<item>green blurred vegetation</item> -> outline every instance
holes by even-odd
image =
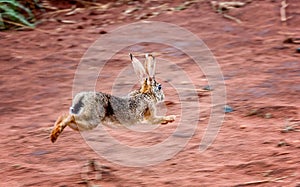
[[[20,1],[12,0],[0,0],[0,30],[11,29],[9,28],[18,27],[22,27],[33,28],[35,27],[34,22],[34,16],[31,9],[24,6]],[[33,4],[38,3],[34,0],[31,0]]]

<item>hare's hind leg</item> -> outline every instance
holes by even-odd
[[[74,116],[70,114],[66,115],[63,115],[59,116],[50,135],[50,138],[53,144],[57,139],[58,137],[59,136],[66,126],[70,126],[72,129],[77,130],[74,124],[76,125]]]

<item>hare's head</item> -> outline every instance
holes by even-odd
[[[151,54],[146,54],[145,57],[145,63],[143,64],[136,58],[131,54],[130,53],[130,57],[134,68],[134,70],[141,84],[141,88],[140,88],[139,92],[143,94],[149,94],[153,96],[155,98],[156,102],[162,102],[164,99],[164,94],[162,89],[162,85],[155,80],[155,70],[156,62],[155,57]]]

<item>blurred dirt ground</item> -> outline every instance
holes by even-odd
[[[0,136],[0,186],[146,186],[300,186],[300,117],[299,113],[300,99],[300,53],[295,52],[300,44],[284,43],[287,38],[300,38],[300,3],[296,0],[287,0],[286,13],[289,18],[284,24],[280,20],[281,1],[275,0],[253,1],[242,7],[231,9],[225,13],[232,17],[227,18],[213,10],[209,1],[150,1],[121,1],[110,3],[104,2],[102,7],[94,8],[83,7],[76,10],[69,4],[51,4],[64,11],[49,11],[43,16],[44,20],[35,30],[13,31],[0,32],[1,49],[0,54]],[[97,155],[85,142],[79,134],[67,128],[54,145],[49,141],[49,132],[58,115],[68,111],[71,102],[74,73],[81,58],[94,41],[120,26],[142,20],[155,20],[176,24],[191,31],[204,41],[214,54],[222,70],[226,84],[228,103],[235,111],[226,114],[224,123],[215,141],[207,151],[200,153],[198,147],[209,117],[210,105],[210,92],[199,93],[202,114],[196,132],[183,151],[172,158],[158,165],[141,168],[125,167],[110,162]],[[135,140],[134,145],[157,144],[173,131],[176,124],[161,127],[154,135]],[[184,54],[166,49],[160,56],[173,61],[183,67],[189,67],[190,60]],[[107,73],[103,75],[104,79],[97,86],[98,91],[108,92],[113,80],[110,73],[118,71],[120,67],[116,64],[107,68]],[[168,112],[177,114],[180,110],[177,96],[169,92],[172,88],[165,86]],[[206,86],[205,75],[192,74],[193,80],[198,82],[198,89]],[[132,138],[130,132],[122,131],[119,140],[130,144]],[[134,48],[136,53],[148,52],[147,45]],[[122,64],[129,62],[127,54],[115,62]],[[89,166],[98,165],[100,169],[88,170]],[[171,76],[169,82],[181,81]],[[152,50],[156,50],[155,46],[148,45]],[[170,70],[160,70],[165,73]]]

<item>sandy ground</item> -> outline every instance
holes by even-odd
[[[145,4],[140,3],[113,5],[105,11],[86,9],[79,13],[68,16],[63,13],[57,14],[47,21],[38,26],[36,30],[0,32],[1,47],[0,56],[0,97],[0,133],[1,137],[0,152],[0,186],[167,186],[300,186],[300,117],[299,113],[300,73],[300,53],[295,52],[299,44],[282,43],[289,37],[300,37],[300,3],[296,0],[290,0],[287,14],[292,17],[284,24],[280,22],[280,0],[263,0],[250,3],[243,7],[231,10],[228,14],[242,20],[241,25],[213,11],[208,1],[201,1],[188,5],[186,10],[164,11],[164,7],[180,7],[183,1],[149,1]],[[99,37],[103,37],[120,26],[140,20],[141,18],[172,23],[190,30],[205,42],[217,59],[225,79],[227,94],[227,102],[235,111],[226,114],[222,127],[214,143],[204,152],[199,152],[199,144],[207,124],[210,111],[210,92],[198,92],[201,107],[201,115],[195,133],[184,149],[173,157],[157,165],[145,167],[126,167],[108,161],[93,151],[86,143],[79,133],[66,128],[55,144],[50,143],[49,133],[56,119],[59,115],[68,111],[72,96],[72,84],[77,66],[85,52]],[[111,131],[119,141],[134,146],[158,144],[173,133],[177,123],[158,127],[154,132],[145,134],[116,129]],[[106,67],[107,72],[100,75],[96,90],[109,92],[116,74],[129,60],[127,56],[129,49],[121,52],[111,60],[112,64]],[[169,59],[188,71],[190,61],[186,55],[175,50],[149,44],[136,46],[133,51],[140,54],[152,50],[159,53],[161,58]],[[167,113],[180,114],[180,101],[170,85],[165,83]],[[197,74],[189,71],[196,88],[203,88],[207,83],[202,73]],[[121,12],[138,5],[142,8],[126,15]],[[94,163],[102,169],[89,169],[87,163]],[[167,80],[171,83],[182,81],[173,76]],[[59,22],[54,20],[72,20],[76,22]],[[169,69],[159,69],[160,73],[170,71]],[[193,107],[192,103],[190,107],[192,113]]]

